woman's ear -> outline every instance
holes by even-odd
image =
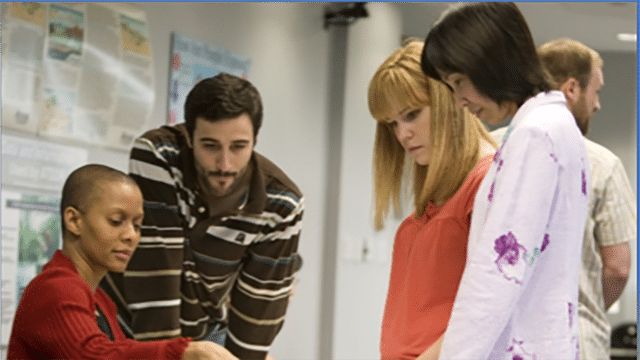
[[[81,224],[82,220],[80,211],[72,206],[69,206],[64,209],[63,216],[63,220],[65,224],[65,228],[71,233],[76,236],[80,236],[81,232]]]

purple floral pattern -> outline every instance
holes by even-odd
[[[586,173],[584,169],[583,168],[581,173],[582,177],[582,193],[585,195],[587,195],[586,182]]]
[[[497,166],[496,173],[499,171],[504,162],[502,158],[501,157],[502,148],[504,147],[504,143],[496,151],[492,160]]]
[[[572,328],[573,324],[574,311],[574,307],[572,303],[569,302],[568,305],[568,310],[569,324],[569,328]]]
[[[549,238],[549,234],[545,234],[543,240],[540,250],[540,252],[543,252],[546,248],[548,245],[550,241]]]
[[[558,163],[558,159],[556,155],[554,153],[550,153],[551,158],[555,161],[554,162]]]
[[[495,262],[499,270],[507,280],[512,280],[518,284],[522,284],[526,267],[526,261],[520,261],[520,259],[526,260],[527,256],[527,252],[524,246],[518,243],[516,237],[511,231],[506,234],[499,237],[495,240],[494,250],[498,253],[498,257]]]
[[[505,143],[504,141],[500,147],[499,147],[495,153],[493,158],[492,161],[497,164],[497,168],[496,172],[499,171],[504,162],[501,156],[503,147],[504,147]]]
[[[500,159],[500,154],[503,146],[501,146],[501,147],[497,149],[492,160],[493,162],[497,163]]]
[[[545,233],[542,244],[540,248],[536,247],[533,251],[531,255],[525,253],[524,256],[525,260],[527,260],[529,265],[531,266],[534,264],[535,260],[546,248],[549,243],[549,235]]]
[[[514,338],[512,341],[512,345],[507,349],[507,353],[512,353],[512,360],[536,360],[536,355],[530,353],[525,350],[523,345],[524,341],[519,341]]]
[[[491,185],[488,196],[488,201],[491,202],[493,198],[493,194],[494,190],[495,180],[494,180]]]
[[[501,168],[505,161],[501,157],[502,151],[510,134],[513,129],[514,128],[510,125],[507,130],[503,136],[501,144],[495,153],[492,162],[496,163],[497,165],[496,173],[494,175],[494,180],[492,183],[488,196],[488,202],[492,202],[493,198],[495,179],[497,173]]]

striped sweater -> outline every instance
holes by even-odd
[[[141,241],[124,274],[110,274],[101,285],[117,304],[122,327],[130,326],[136,340],[151,340],[187,336],[197,339],[203,338],[214,323],[227,326],[226,348],[241,359],[263,359],[282,326],[294,279],[304,200],[296,185],[273,163],[254,151],[251,160],[252,176],[241,206],[236,210],[213,217],[209,216],[209,206],[197,184],[192,149],[188,146],[186,128],[181,124],[152,130],[136,140],[130,155],[129,171],[142,190],[145,201],[145,213]]]

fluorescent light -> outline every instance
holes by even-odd
[[[628,33],[620,33],[618,34],[617,35],[617,39],[621,41],[632,42],[636,42],[637,40],[637,35],[635,32],[634,34]]]

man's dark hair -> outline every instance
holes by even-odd
[[[499,104],[509,100],[521,106],[527,98],[551,89],[547,74],[541,64],[529,29],[524,17],[514,3],[494,2],[468,3],[455,6],[444,12],[426,37],[420,64],[424,73],[433,78],[443,81],[436,69],[448,74],[456,72],[468,76],[474,85],[480,92]]]
[[[64,218],[64,212],[67,207],[71,206],[82,212],[86,212],[90,206],[91,202],[100,197],[103,192],[99,185],[108,182],[123,182],[138,187],[137,183],[130,177],[123,172],[101,164],[87,164],[73,171],[67,178],[63,186],[60,207],[62,229],[63,235],[66,229]]]
[[[225,73],[221,73],[216,76],[204,79],[196,84],[187,96],[184,109],[185,123],[189,135],[192,141],[197,117],[201,117],[205,120],[213,122],[220,120],[234,118],[246,113],[251,118],[254,138],[256,138],[262,123],[263,109],[260,94],[256,88],[247,80]]]

